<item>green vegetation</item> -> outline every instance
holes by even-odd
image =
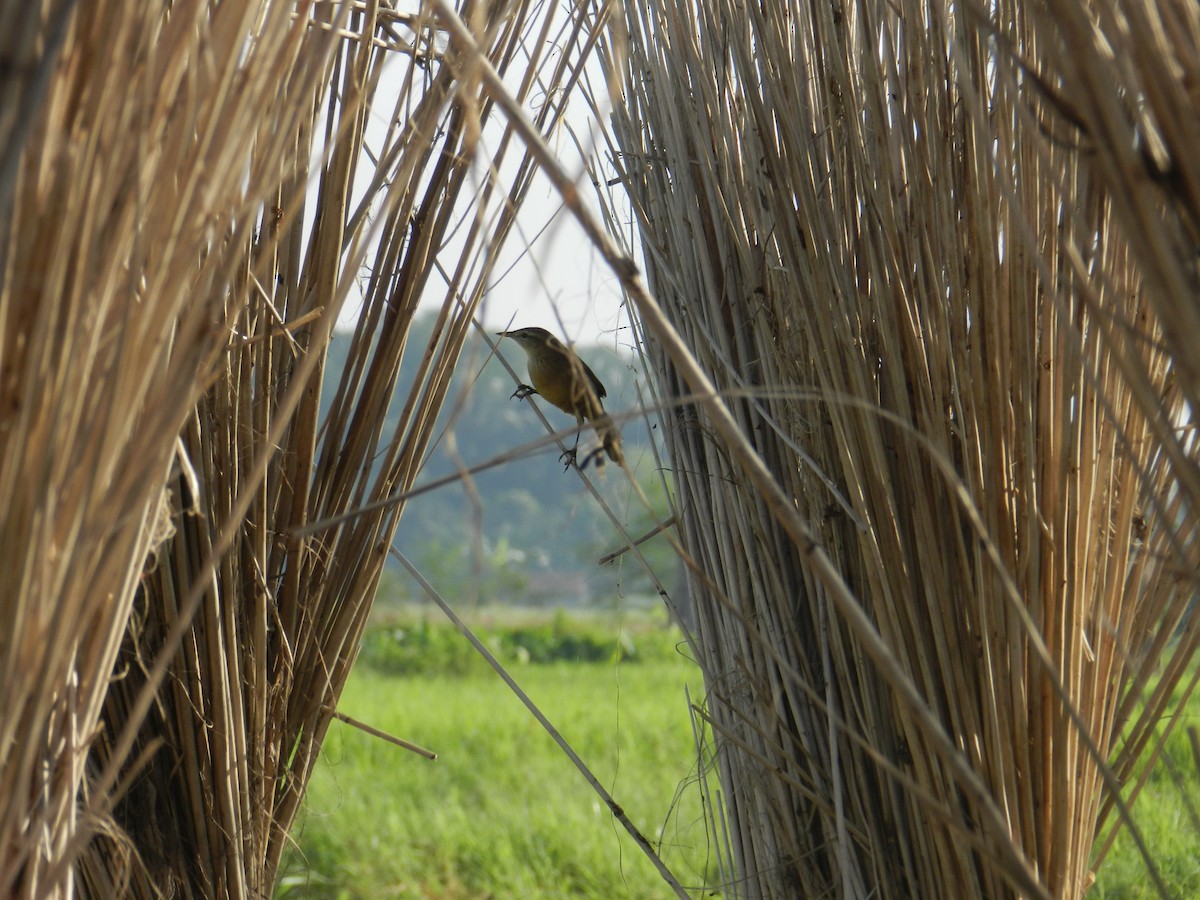
[[[461,662],[449,646],[466,643],[447,627],[415,623],[406,632],[429,651],[433,671],[399,677],[378,672],[372,662],[404,670],[416,658],[378,650],[384,639],[374,633],[338,707],[346,714],[438,752],[440,759],[431,762],[335,721],[306,799],[306,811],[277,896],[291,898],[670,897],[671,893],[652,866],[557,747],[495,674]],[[620,634],[606,627],[569,628],[560,619],[542,627],[484,630],[511,662],[525,646],[531,661],[513,668],[514,674],[687,886],[699,888],[717,881],[717,866],[703,815],[684,685],[697,700],[703,693],[699,671],[674,649],[679,634],[636,627]],[[572,646],[605,662],[535,662],[535,658],[560,658]],[[628,648],[655,648],[639,663]]]
[[[1151,783],[1135,808],[1135,818],[1163,879],[1174,898],[1200,898],[1200,834],[1185,813],[1176,788],[1168,782],[1166,786],[1157,789]],[[1156,900],[1160,896],[1147,875],[1145,865],[1127,830],[1123,830],[1099,871],[1095,888],[1088,894],[1089,900]],[[1196,796],[1196,777],[1194,767],[1191,773],[1193,804]]]
[[[306,801],[306,811],[278,898],[447,898],[671,897],[655,870],[527,711],[452,627],[435,619],[411,615],[373,625],[339,707],[346,714],[440,753],[433,763],[335,721]],[[719,882],[716,857],[703,815],[684,685],[698,701],[703,686],[678,633],[647,620],[527,615],[507,611],[480,618],[475,631],[518,679],[662,854],[673,872],[694,891]],[[1175,897],[1200,897],[1200,837],[1168,766],[1158,768],[1134,809],[1140,827]],[[1128,833],[1121,834],[1088,898],[1127,900],[1156,897]],[[1189,714],[1167,744],[1171,766],[1186,787],[1192,808],[1200,808],[1200,780],[1185,729],[1200,718]]]
[[[1188,727],[1200,728],[1200,697],[1194,694],[1167,741],[1165,750],[1134,805],[1134,819],[1173,898],[1200,898],[1200,761],[1194,756],[1187,732]],[[1127,828],[1122,830],[1099,871],[1095,889],[1088,895],[1090,900],[1147,900],[1160,896],[1147,876],[1144,862]],[[1170,709],[1178,708],[1187,678],[1174,691]]]
[[[513,623],[511,613],[504,614],[506,625],[489,624],[486,618],[472,630],[506,667],[555,663],[679,662],[682,643],[682,635],[643,619],[612,628],[585,627],[559,610],[552,618],[536,617],[525,623]],[[461,635],[443,621],[412,617],[374,626],[364,636],[358,662],[384,675],[442,675],[491,674],[490,667]]]

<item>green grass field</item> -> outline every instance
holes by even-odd
[[[340,705],[341,712],[439,753],[432,762],[341,723],[332,724],[277,898],[652,898],[673,896],[653,867],[541,727],[493,672],[458,645],[466,643],[449,628],[417,626],[371,636]],[[695,897],[720,880],[717,856],[703,813],[696,755],[684,689],[698,702],[703,695],[699,672],[679,651],[677,634],[647,627],[620,634],[613,625],[553,622],[487,632],[487,642],[599,778]],[[1200,897],[1200,835],[1166,770],[1155,775],[1134,811],[1174,897]],[[1110,855],[1089,898],[1129,900],[1156,897],[1133,843],[1123,835]],[[1182,727],[1169,745],[1172,759],[1194,807],[1200,802],[1200,780]],[[562,662],[563,655],[592,662]]]
[[[1200,897],[1200,761],[1194,756],[1187,732],[1189,726],[1200,727],[1200,697],[1193,695],[1182,718],[1171,733],[1161,760],[1152,772],[1133,809],[1134,819],[1172,897],[1188,900]],[[1088,895],[1089,900],[1149,900],[1161,896],[1147,875],[1145,863],[1128,830],[1123,828],[1097,874],[1096,886]],[[1182,696],[1181,687],[1173,693],[1172,708],[1178,704]]]
[[[389,676],[360,665],[348,684],[340,709],[348,715],[438,752],[440,759],[432,762],[335,721],[306,800],[306,812],[278,896],[355,898],[662,897],[673,896],[650,863],[530,714],[493,673],[473,669],[464,675]],[[514,675],[647,837],[657,844],[670,869],[689,887],[700,888],[717,880],[716,859],[710,847],[696,777],[698,766],[684,690],[686,683],[697,700],[703,695],[698,669],[677,654],[673,659],[633,663],[562,663],[514,665]]]

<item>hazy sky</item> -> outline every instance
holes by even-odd
[[[598,252],[590,244],[572,215],[562,209],[561,200],[547,178],[537,174],[500,258],[480,314],[488,328],[542,326],[573,343],[599,343],[611,346],[629,346],[627,322],[617,281]],[[390,105],[382,91],[367,126],[367,142],[377,149],[392,122],[387,114]],[[563,126],[550,138],[554,149],[570,170],[583,173],[580,151]],[[503,127],[503,113],[497,112],[482,134],[477,159],[490,159]],[[576,134],[587,135],[595,126],[582,99],[569,107],[567,121]],[[441,303],[445,286],[435,273],[428,292],[431,304]],[[348,297],[342,320],[352,319],[359,304],[354,296]],[[592,190],[584,175],[579,191],[585,202],[591,201]],[[486,170],[477,162],[472,174],[477,186],[484,179]],[[454,239],[452,235],[442,258],[453,259]],[[370,166],[358,169],[366,190]],[[468,215],[469,203],[465,198],[459,204],[462,215]],[[475,192],[468,187],[463,198]],[[385,92],[388,76],[380,89]]]
[[[617,279],[600,254],[586,238],[574,217],[562,207],[560,199],[546,179],[539,176],[518,216],[517,223],[510,234],[479,313],[489,330],[541,326],[572,342],[584,344],[599,343],[614,346],[628,346],[628,324]],[[440,304],[444,297],[444,284],[435,272],[427,293],[430,307]],[[355,318],[361,298],[350,296],[341,317],[344,322]],[[452,258],[453,238],[447,258]]]
[[[519,232],[516,228],[508,243],[518,260],[494,282],[489,292],[483,314],[486,323],[491,327],[540,325],[576,343],[628,343],[624,337],[628,322],[621,305],[620,285],[605,261],[589,242],[573,216],[561,208],[561,201],[544,180],[539,178],[519,216]],[[529,252],[519,253],[519,247],[528,240],[534,241]]]

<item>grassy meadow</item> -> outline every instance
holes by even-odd
[[[1184,900],[1200,897],[1200,755],[1193,748],[1188,729],[1200,729],[1200,698],[1192,694],[1180,721],[1176,722],[1163,752],[1134,805],[1134,818],[1172,896]],[[1150,900],[1159,896],[1147,877],[1144,863],[1127,828],[1121,830],[1097,875],[1096,885],[1088,895],[1089,900]],[[1173,691],[1172,708],[1179,706],[1188,677]],[[1098,853],[1106,834],[1095,844]],[[1159,722],[1160,731],[1169,723]]]
[[[277,897],[351,898],[672,897],[653,867],[553,742],[495,674],[447,648],[466,644],[451,628],[416,624],[395,644],[423,644],[437,671],[424,674],[388,674],[379,668],[400,665],[368,640],[363,659],[349,681],[339,709],[346,714],[439,753],[431,762],[335,720],[307,797],[305,815]],[[677,632],[565,631],[561,622],[523,630],[531,652],[511,637],[520,628],[491,633],[489,641],[523,687],[568,740],[685,885],[698,889],[718,879],[696,780],[698,765],[684,688],[697,700],[703,695],[699,670],[676,648]],[[561,651],[593,656],[608,643],[619,661],[536,661]],[[653,644],[645,659],[630,656]]]
[[[427,760],[337,721],[333,722],[277,896],[283,898],[665,898],[673,895],[651,865],[531,715],[453,629],[431,617],[371,628],[339,708],[348,715],[439,753],[437,761]],[[703,683],[676,631],[641,622],[511,619],[478,627],[486,642],[594,771],[694,896],[709,896],[721,876],[702,805],[697,760],[684,690],[699,702]],[[1200,834],[1168,768],[1160,767],[1135,807],[1140,824],[1176,897],[1200,897]],[[1088,897],[1124,900],[1156,897],[1132,841],[1120,837]],[[1193,812],[1200,803],[1200,781],[1184,728],[1200,718],[1190,715],[1169,744],[1172,769],[1185,786]]]

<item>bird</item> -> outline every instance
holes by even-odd
[[[530,385],[520,384],[511,396],[523,399],[535,393],[562,411],[573,415],[581,428],[585,421],[590,422],[600,439],[603,450],[612,461],[623,467],[625,463],[620,432],[603,408],[602,399],[606,397],[606,388],[592,370],[575,352],[547,330],[539,327],[527,327],[509,331],[497,332],[498,336],[512,338],[525,351]],[[568,465],[575,460],[576,448],[563,453]],[[597,451],[585,459],[582,468],[584,468]]]

